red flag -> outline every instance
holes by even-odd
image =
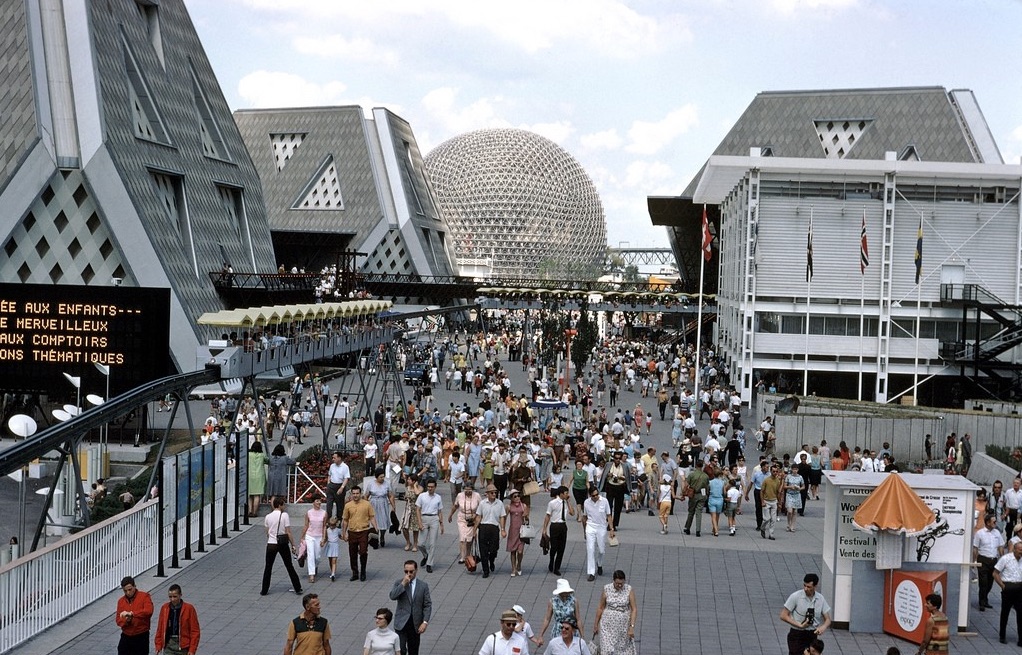
[[[705,207],[704,205],[702,219],[702,249],[704,260],[709,261],[712,256],[712,243],[713,237],[710,231]]]

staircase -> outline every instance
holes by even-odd
[[[960,365],[962,374],[997,399],[1008,400],[1022,396],[1022,364],[1015,349],[1022,345],[1022,307],[1007,303],[981,286],[973,284],[941,284],[941,304],[947,307],[962,307],[963,313],[960,333],[963,341],[941,343],[941,358]],[[991,320],[995,329],[990,331]]]

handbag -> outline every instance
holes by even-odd
[[[380,545],[380,531],[371,529],[370,528],[368,537],[369,545],[374,549],[378,549]]]
[[[397,516],[396,512],[393,510],[391,510],[390,515],[390,526],[389,531],[396,535],[400,533],[400,523]]]
[[[471,573],[475,572],[477,569],[479,559],[479,555],[476,554],[477,550],[476,546],[477,540],[473,539],[472,543],[470,543],[467,556],[465,558],[464,563],[467,570]]]
[[[540,538],[540,546],[542,550],[544,555],[548,554],[550,547],[550,540],[548,535],[544,533]]]
[[[306,565],[308,553],[307,552],[307,542],[303,539],[300,543],[297,552],[297,560],[299,567],[303,567]]]
[[[608,547],[615,547],[619,546],[619,539],[616,534],[612,535],[608,535],[607,542]]]
[[[530,480],[523,485],[523,490],[522,492],[524,496],[538,495],[541,491],[540,485],[535,481]]]
[[[522,524],[520,528],[519,538],[526,543],[529,543],[532,539],[540,536],[540,528],[531,524]]]

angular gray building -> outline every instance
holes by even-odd
[[[276,268],[259,180],[182,0],[10,0],[0,4],[0,69],[4,80],[0,100],[0,281],[44,284],[127,285],[171,289],[171,354],[178,370],[193,370],[198,337],[193,320],[204,312],[223,309],[208,273],[220,269],[225,257],[238,270],[270,271]]]
[[[375,108],[368,117],[359,106],[235,111],[235,118],[262,182],[275,252],[281,266],[317,270],[336,262],[340,252],[352,249],[366,254],[356,262],[362,273],[430,276],[454,274],[447,224],[435,203],[433,192],[410,124],[387,109]]]

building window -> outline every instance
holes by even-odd
[[[207,98],[200,85],[198,76],[189,61],[189,70],[191,77],[193,96],[193,101],[198,120],[198,127],[202,144],[204,156],[221,160],[230,161],[222,134],[214,118]]]
[[[321,166],[303,190],[293,205],[291,209],[312,210],[344,210],[344,202],[334,158],[329,154]]]
[[[424,211],[416,187],[416,168],[414,164],[414,160],[409,142],[404,141],[403,144],[408,171],[408,188],[414,202],[416,211],[419,215],[424,215]]]
[[[136,0],[136,5],[144,22],[145,28],[151,44],[161,65],[166,68],[162,43],[162,38],[159,11],[159,3],[153,0]]]
[[[223,185],[215,185],[224,211],[238,235],[240,242],[244,245],[248,234],[247,223],[241,189]]]
[[[122,44],[134,132],[135,137],[146,140],[166,144],[170,143],[168,135],[153,99],[152,95],[142,76],[136,59],[132,54],[126,39],[122,36]]]

